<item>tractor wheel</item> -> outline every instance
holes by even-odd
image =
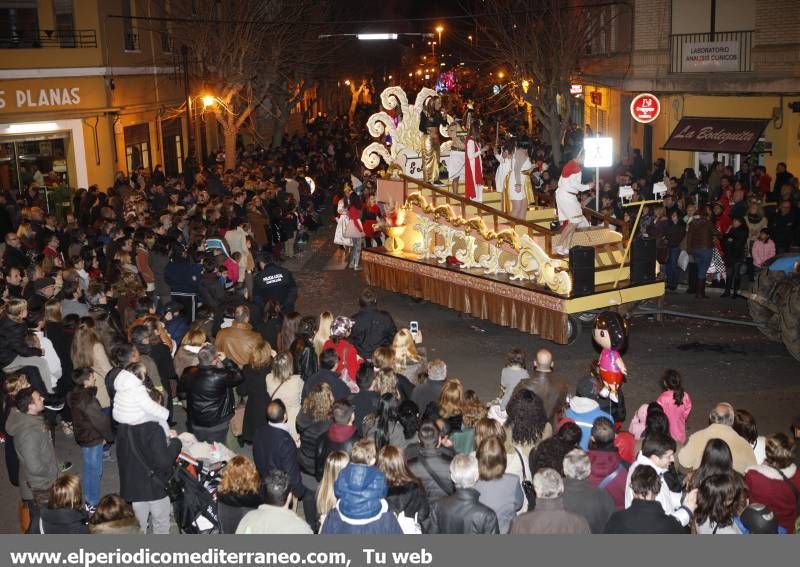
[[[782,340],[787,349],[794,358],[800,361],[800,280],[794,280],[792,290],[787,294],[781,310],[781,334]]]
[[[771,304],[773,301],[773,291],[776,285],[787,277],[784,272],[774,272],[767,270],[763,270],[756,276],[753,288],[753,295],[758,297],[758,301],[751,298],[747,301],[752,320],[759,325],[759,328],[764,335],[773,340],[781,341],[780,316],[778,312],[763,304],[763,302],[767,302]],[[777,310],[780,306],[775,305]]]

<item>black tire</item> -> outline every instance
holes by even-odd
[[[780,315],[768,307],[759,302],[755,301],[752,298],[748,300],[748,307],[752,320],[759,325],[759,328],[764,335],[773,340],[780,341],[781,337]],[[756,276],[753,287],[753,294],[755,294],[763,301],[771,302],[774,300],[773,293],[776,287],[781,281],[786,279],[786,275],[782,272],[774,272],[767,270],[763,270]]]
[[[582,326],[580,321],[577,316],[569,315],[567,321],[567,345],[571,345],[575,343],[580,335]]]
[[[795,280],[791,290],[786,295],[781,314],[781,337],[783,342],[787,349],[794,358],[800,361],[800,280]]]
[[[593,327],[595,319],[596,319],[597,313],[593,311],[587,311],[580,313],[576,314],[575,316],[579,321],[582,326],[588,328]]]

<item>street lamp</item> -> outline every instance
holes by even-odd
[[[203,105],[204,109],[215,105],[216,103],[216,97],[215,97],[211,95],[205,95],[201,97],[201,101]]]
[[[435,29],[438,35],[438,41],[441,46],[441,41],[442,33],[444,30],[443,26],[442,25],[438,25]]]

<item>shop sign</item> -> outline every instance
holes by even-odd
[[[686,72],[715,72],[738,71],[740,67],[739,40],[732,41],[690,42],[683,44],[682,48],[683,58],[681,71]]]
[[[583,94],[583,85],[577,84],[572,84],[570,87],[570,94],[573,95],[578,96]]]
[[[660,113],[660,101],[655,95],[648,93],[643,93],[636,96],[632,101],[630,107],[631,116],[639,123],[648,124],[656,120]]]
[[[679,121],[666,143],[663,149],[709,152],[738,153],[742,154],[749,153],[761,136],[770,119],[685,117]]]
[[[81,101],[80,87],[57,87],[55,88],[26,88],[10,90],[0,90],[0,109],[21,110],[79,105]]]

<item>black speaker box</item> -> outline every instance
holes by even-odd
[[[595,289],[595,250],[593,247],[579,246],[573,246],[569,251],[569,264],[573,282],[572,291],[572,296],[581,296],[594,293]]]
[[[656,239],[647,239],[637,238],[633,242],[631,249],[630,274],[630,280],[632,284],[640,284],[652,282],[656,281],[656,262],[657,256],[656,243]]]

